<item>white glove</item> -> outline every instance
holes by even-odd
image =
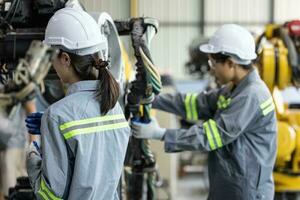
[[[36,141],[32,141],[29,146],[27,150],[27,157],[29,157],[29,158],[34,154],[40,157],[42,157],[41,154],[40,145],[40,141],[38,140]]]
[[[161,128],[154,117],[153,117],[149,123],[143,123],[135,121],[131,121],[131,127],[133,136],[137,138],[144,139],[151,139],[162,140],[166,130],[165,128]]]

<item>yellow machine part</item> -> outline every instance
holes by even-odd
[[[263,79],[267,86],[270,90],[271,91],[273,90],[275,83],[275,68],[276,70],[275,61],[275,54],[274,45],[270,43],[268,43],[264,45],[261,53],[261,58],[259,70],[261,78]]]
[[[261,77],[271,91],[275,104],[278,122],[278,143],[276,163],[276,169],[273,173],[275,184],[275,191],[280,193],[283,192],[300,192],[300,109],[288,109],[288,105],[285,105],[280,91],[291,85],[292,75],[292,71],[288,61],[288,51],[281,39],[274,36],[274,29],[279,27],[276,25],[268,25],[265,30],[265,34],[267,41],[263,44],[261,53],[260,54],[260,60],[258,68]]]
[[[294,156],[292,164],[292,168],[293,172],[299,173],[300,171],[300,127],[297,127],[296,130],[296,149],[294,153]],[[299,112],[297,114],[298,118],[300,117]]]
[[[272,94],[274,103],[276,108],[276,112],[278,121],[286,121],[287,119],[286,113],[288,108],[288,105],[284,103],[284,99],[283,99],[281,91],[277,88],[279,87],[274,87],[273,92]]]
[[[300,191],[300,176],[294,175],[300,173],[300,110],[292,109],[294,110],[285,109],[284,114],[279,116],[278,127],[278,145],[276,163],[276,168],[284,170],[287,162],[291,163],[291,169],[289,169],[289,173],[275,171],[273,174],[275,183],[275,188],[276,192],[289,192]],[[282,102],[279,100],[276,99],[280,99],[278,94],[273,96],[276,107],[281,106],[278,102]]]
[[[291,67],[289,67],[288,58],[288,51],[286,47],[284,45],[282,40],[277,40],[276,43],[276,47],[278,51],[278,59],[277,84],[278,88],[282,90],[283,89],[290,85],[291,81],[292,77],[291,79],[292,74]]]
[[[283,89],[290,85],[291,81],[292,72],[288,62],[288,51],[281,40],[277,39],[273,39],[270,43],[267,43],[263,46],[261,54],[262,58],[261,59],[260,65],[264,67],[259,68],[260,73],[262,78],[263,79],[270,90],[271,91],[273,91],[275,84],[279,89]],[[275,54],[275,51],[277,51],[277,54]]]
[[[278,28],[279,26],[275,24],[267,24],[265,27],[265,36],[268,40],[269,39],[273,38],[273,33],[274,29]]]
[[[299,191],[300,189],[300,176],[289,175],[287,174],[275,172],[273,172],[273,175],[275,183],[275,191],[278,192],[292,192]]]
[[[300,176],[294,174],[298,174],[300,172],[299,168],[300,160],[300,130],[298,126],[295,131],[295,136],[296,136],[294,140],[295,146],[295,150],[292,159],[292,173],[288,174],[290,173],[273,172],[274,179],[275,183],[275,191],[278,192],[291,192],[300,191]],[[286,142],[281,140],[279,135],[278,145],[283,147],[284,146],[280,144]],[[300,113],[298,112],[296,116],[297,116],[298,119]],[[278,152],[282,150],[281,148],[278,148]]]
[[[294,150],[295,150],[296,144],[295,137],[296,139],[296,134],[295,130],[286,122],[280,121],[278,123],[278,144],[277,151],[276,166],[280,167],[284,167],[286,163],[286,162],[291,161],[292,157],[291,156]]]

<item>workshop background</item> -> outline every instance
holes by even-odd
[[[155,18],[159,20],[159,29],[158,33],[154,38],[151,45],[151,51],[154,62],[161,72],[170,75],[174,80],[174,87],[164,89],[168,91],[178,90],[182,92],[192,92],[204,90],[208,83],[207,79],[201,80],[202,76],[191,72],[186,65],[190,60],[190,49],[200,42],[211,36],[216,29],[223,24],[228,23],[237,23],[247,28],[255,35],[261,34],[267,24],[282,24],[291,20],[300,19],[299,6],[300,8],[300,1],[296,0],[197,0],[88,0],[82,1],[88,10],[97,10],[106,11],[111,14],[114,19],[125,19],[130,17],[143,16],[147,16]],[[164,154],[161,144],[152,144],[159,146],[161,151],[156,151],[162,176],[167,182],[165,190],[159,193],[161,199],[167,199],[167,195],[172,199],[185,200],[206,199],[207,191],[208,187],[205,155],[200,153],[185,153],[168,155]],[[298,103],[300,95],[298,91],[291,87],[284,90],[284,100],[288,102]],[[165,114],[160,115],[160,122],[167,127],[176,125],[180,126],[179,122],[173,116]],[[123,39],[126,46],[130,45],[129,40]]]
[[[183,67],[189,58],[188,55],[188,48],[192,41],[201,37],[209,37],[221,25],[227,23],[237,23],[255,32],[261,32],[267,23],[282,23],[289,20],[296,19],[300,17],[299,11],[300,1],[294,0],[224,0],[128,0],[82,0],[81,2],[85,5],[88,11],[106,11],[115,19],[125,19],[134,16],[147,16],[155,18],[159,20],[159,31],[153,40],[151,46],[153,50],[152,55],[156,65],[172,74],[177,79],[187,79],[188,74]]]
[[[163,85],[162,93],[172,93],[177,92],[186,93],[201,92],[218,86],[209,72],[209,67],[207,61],[207,56],[199,51],[199,45],[206,42],[222,24],[235,23],[243,26],[251,32],[258,46],[257,50],[258,58],[255,63],[261,77],[272,93],[276,109],[278,125],[278,149],[274,174],[276,196],[275,200],[300,200],[300,94],[299,90],[300,84],[300,0],[80,0],[87,11],[106,12],[110,14],[114,20],[124,20],[135,17],[152,17],[159,21],[158,31],[151,42],[150,51],[154,64],[161,76]],[[157,200],[203,200],[207,198],[209,188],[207,162],[207,154],[200,152],[185,152],[168,154],[164,152],[164,144],[160,141],[150,141],[150,146],[157,162],[157,179],[155,183],[155,192]],[[155,115],[162,128],[188,128],[196,123],[201,125],[202,121],[188,121],[171,114],[156,110],[151,110],[151,114]],[[136,60],[132,46],[132,42],[130,36],[120,36],[123,60],[126,67],[126,73],[131,81],[134,77],[134,65]],[[45,109],[45,100],[47,95],[38,94],[36,103],[39,111]],[[124,167],[122,179],[122,188],[126,188],[128,178]],[[48,82],[48,88],[64,92],[64,87],[56,88],[54,83]],[[296,67],[299,73],[291,73]],[[0,0],[1,5],[6,0]],[[285,33],[284,37],[281,33]]]
[[[192,66],[188,64],[191,60],[191,51],[197,49],[198,44],[212,35],[215,30],[223,24],[230,23],[236,23],[248,28],[256,37],[263,32],[267,24],[283,24],[288,21],[300,19],[299,6],[300,8],[300,1],[296,0],[195,0],[83,0],[82,2],[88,11],[105,11],[112,15],[113,19],[126,19],[130,17],[145,16],[155,18],[159,20],[159,30],[157,34],[154,38],[151,45],[151,53],[155,64],[159,69],[162,74],[166,74],[174,80],[170,86],[164,88],[164,91],[197,92],[205,89],[209,83],[207,77],[191,68]],[[206,154],[188,152],[177,154],[164,154],[162,144],[153,142],[153,148],[157,157],[161,175],[165,181],[161,190],[159,189],[159,199],[195,200],[206,199],[208,187],[206,163]],[[182,122],[174,116],[164,113],[158,114],[160,124],[166,127],[178,127],[182,126]],[[299,103],[300,95],[294,87],[289,87],[283,91],[284,101],[287,102]],[[129,38],[121,38],[126,48],[129,49],[130,43]],[[129,56],[133,59],[133,51]]]

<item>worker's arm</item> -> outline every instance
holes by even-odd
[[[154,108],[175,114],[183,118],[188,120],[195,121],[199,119],[206,119],[211,118],[214,114],[217,108],[217,101],[219,93],[219,89],[215,89],[208,92],[183,94],[179,93],[173,94],[161,94],[156,97],[152,105]]]
[[[258,116],[262,115],[259,108],[258,103],[256,98],[247,96],[243,96],[241,97],[237,97],[232,100],[230,105],[226,109],[222,110],[220,116],[216,118],[212,118],[206,121],[200,126],[195,125],[190,128],[186,130],[182,129],[167,129],[164,136],[165,146],[165,152],[176,152],[186,150],[190,150],[211,151],[229,144],[239,137],[242,134],[250,127],[254,124]]]
[[[69,186],[70,174],[69,160],[65,140],[59,130],[59,125],[58,120],[51,115],[49,111],[47,111],[42,118],[41,135],[42,139],[41,144],[42,159],[39,155],[30,153],[27,157],[27,170],[30,182],[37,197],[41,199],[65,199],[67,196]],[[47,196],[48,198],[43,197]]]

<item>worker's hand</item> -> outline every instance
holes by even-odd
[[[28,115],[25,121],[26,122],[26,126],[28,130],[29,133],[35,135],[39,135],[41,134],[40,130],[41,124],[41,118],[43,114],[43,112],[34,112],[36,113],[32,113]]]
[[[146,139],[151,139],[162,140],[166,130],[165,128],[161,128],[154,117],[153,117],[149,123],[142,123],[137,121],[131,120],[131,127],[133,136],[137,138]]]

